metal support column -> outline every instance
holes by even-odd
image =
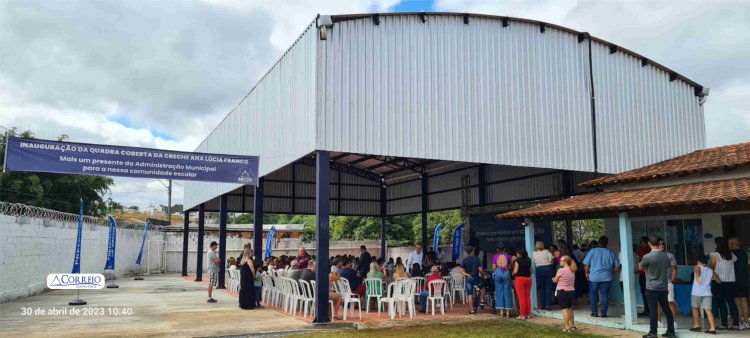
[[[534,251],[535,245],[535,231],[534,224],[532,220],[526,217],[524,231],[525,229],[525,246],[526,250],[529,254],[530,257]],[[536,279],[536,275],[534,274],[531,279],[532,281],[531,294],[530,292],[531,308],[532,310],[537,309],[537,300]],[[536,270],[535,266],[533,270]]]
[[[329,306],[329,271],[330,269],[328,260],[329,254],[329,238],[330,234],[329,229],[330,201],[330,153],[326,151],[318,151],[316,155],[316,261],[317,265],[316,274],[316,317],[313,321],[318,324],[329,322],[328,312]]]
[[[255,187],[254,198],[253,225],[254,223],[253,234],[253,251],[256,259],[262,259],[263,246],[263,178],[259,178],[257,185]]]
[[[189,218],[190,212],[185,210],[184,214],[183,235],[182,261],[182,276],[187,276],[188,266],[188,257],[189,235]]]
[[[478,190],[479,206],[486,206],[486,177],[487,165],[482,164],[478,168]]]
[[[429,209],[428,182],[428,178],[427,173],[422,173],[421,188],[421,236],[422,254],[426,253],[428,249],[427,242],[427,220],[428,216],[427,213]],[[408,266],[407,270],[411,268]]]
[[[573,237],[572,222],[571,220],[565,220],[566,240],[566,241],[571,248],[572,248],[574,239]]]
[[[622,274],[624,297],[624,308],[625,310],[624,319],[625,328],[630,329],[637,323],[637,319],[635,275],[633,273],[635,270],[635,263],[633,251],[628,249],[632,248],[633,238],[632,225],[627,213],[619,213],[619,227],[620,243],[622,258],[622,268],[620,273]]]
[[[226,247],[227,225],[227,195],[223,193],[220,197],[219,228],[219,258],[221,262],[219,266],[220,270],[218,276],[218,284],[217,289],[225,289],[226,259]]]
[[[205,219],[205,203],[201,203],[199,206],[198,215],[198,231],[196,259],[196,277],[195,281],[202,282],[203,258],[204,237],[205,233],[204,229]]]
[[[380,242],[381,250],[380,257],[387,261],[386,256],[386,228],[387,206],[387,197],[386,186],[382,183],[380,191],[380,214],[381,218],[380,233]]]

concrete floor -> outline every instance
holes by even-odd
[[[243,311],[239,309],[236,296],[223,291],[214,292],[215,304],[207,304],[206,284],[186,280],[178,275],[145,276],[146,281],[135,281],[131,278],[117,280],[120,289],[84,290],[80,296],[89,304],[76,307],[68,306],[69,301],[75,299],[76,290],[56,290],[20,300],[0,304],[0,336],[6,337],[93,336],[101,337],[112,336],[180,336],[184,337],[203,336],[239,335],[286,331],[313,330],[313,326],[306,322],[270,309]],[[23,315],[23,308],[35,310],[68,309],[68,315]],[[132,315],[110,314],[112,309],[132,308]],[[88,314],[70,315],[71,309],[85,310],[92,312]]]

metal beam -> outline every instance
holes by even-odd
[[[414,162],[409,166],[404,166],[399,169],[394,170],[384,173],[384,175],[391,175],[404,171],[412,171],[416,172],[421,173],[426,171],[428,165],[434,163],[439,162],[439,160],[429,160],[421,162],[418,163]]]
[[[196,277],[195,281],[199,282],[202,281],[203,257],[203,246],[204,238],[205,230],[204,232],[205,218],[205,203],[201,203],[199,206],[198,215],[198,229],[197,248],[196,257],[197,255],[196,264]]]
[[[220,197],[219,227],[219,258],[221,262],[219,266],[218,282],[217,289],[225,289],[226,259],[226,247],[227,225],[227,198],[226,194],[222,194]]]
[[[341,171],[356,176],[361,177],[374,182],[381,183],[381,176],[379,173],[366,171],[360,168],[336,162],[329,162],[329,169]],[[310,157],[304,157],[296,162],[297,164],[313,166],[316,166],[316,162],[314,158]]]
[[[255,257],[258,258],[262,257],[262,248],[263,226],[263,200],[264,194],[263,190],[264,182],[263,178],[259,178],[258,184],[255,186],[254,201],[254,209],[253,216],[254,220],[253,222],[254,226],[253,235],[253,248]]]
[[[478,188],[479,206],[486,206],[486,174],[487,166],[483,164],[478,167]]]
[[[316,280],[316,295],[317,295],[315,323],[329,323],[328,310],[329,298],[328,294],[329,290],[329,265],[328,261],[329,253],[329,238],[330,234],[329,227],[330,203],[330,156],[329,152],[323,151],[318,151],[316,159],[316,234],[316,255],[317,259]]]
[[[381,252],[380,257],[385,260],[386,254],[386,228],[387,206],[387,193],[386,186],[382,185],[380,189],[380,214],[381,218],[380,233],[380,237]]]
[[[183,237],[182,260],[182,276],[187,276],[188,264],[188,256],[189,234],[189,219],[190,211],[184,211]]]
[[[428,177],[426,173],[422,174],[421,195],[421,218],[422,216],[421,225],[421,235],[422,253],[426,253],[428,248],[427,243],[427,219],[428,217],[427,213],[429,209],[428,181]]]

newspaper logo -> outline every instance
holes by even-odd
[[[47,287],[50,289],[102,289],[105,285],[105,277],[101,274],[49,274],[47,277]]]

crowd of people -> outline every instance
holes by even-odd
[[[376,291],[367,289],[365,279],[381,279],[384,285],[401,278],[424,277],[429,274],[425,285],[444,276],[463,277],[471,315],[477,311],[473,298],[475,290],[482,292],[477,298],[484,307],[485,283],[494,283],[495,308],[501,317],[510,317],[512,312],[517,312],[517,319],[528,319],[531,314],[531,299],[532,277],[536,280],[539,308],[552,311],[554,304],[561,308],[565,332],[576,331],[573,309],[582,298],[588,297],[592,317],[607,318],[610,288],[621,270],[620,257],[608,248],[608,238],[604,236],[583,246],[571,245],[561,239],[548,246],[537,240],[534,252],[530,254],[524,249],[497,247],[486,272],[477,247],[468,245],[458,264],[443,261],[442,252],[424,251],[419,243],[405,260],[372,256],[365,246],[360,246],[360,256],[344,255],[329,257],[329,281],[347,280],[352,292],[363,298]],[[716,250],[705,257],[698,257],[693,270],[691,298],[693,326],[690,330],[714,334],[719,330],[738,330],[750,328],[748,317],[748,248],[743,248],[738,238],[716,238]],[[644,310],[638,316],[649,316],[650,332],[645,337],[655,337],[658,327],[666,326],[665,337],[673,337],[676,327],[677,306],[674,294],[674,284],[677,280],[677,264],[674,255],[667,251],[663,240],[657,235],[642,237],[635,253],[637,260],[634,275],[638,277]],[[268,273],[297,280],[314,281],[316,273],[316,257],[308,255],[304,247],[300,247],[296,256],[269,257],[263,260],[253,256],[253,250],[248,242],[239,258],[230,257],[228,261],[229,269],[239,269],[241,277],[239,303],[241,309],[253,309],[261,306],[261,275]],[[216,242],[211,242],[209,257],[209,302],[213,303],[212,290],[218,283],[219,261]],[[329,297],[335,304],[332,316],[337,319],[342,302],[341,295],[330,290]],[[426,312],[426,300],[432,290],[425,288],[419,291],[421,312]],[[710,325],[704,331],[700,324],[704,313]],[[716,325],[715,315],[719,317],[720,327]]]

